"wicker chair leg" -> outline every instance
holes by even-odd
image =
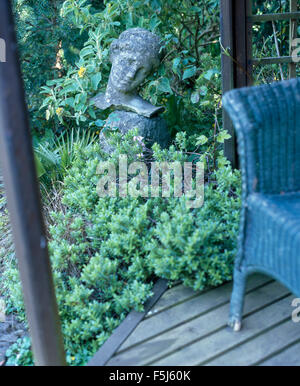
[[[231,297],[230,312],[229,321],[228,325],[236,332],[240,331],[242,326],[242,317],[243,313],[244,299],[246,283],[246,274],[241,270],[235,268],[234,274],[234,278],[233,291]]]

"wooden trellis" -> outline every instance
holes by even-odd
[[[222,58],[223,93],[235,88],[251,86],[253,79],[253,67],[260,65],[289,63],[289,74],[290,78],[296,77],[296,63],[293,62],[292,53],[292,42],[297,36],[297,27],[300,16],[300,12],[298,12],[297,0],[290,0],[290,12],[284,13],[253,15],[252,10],[252,0],[221,0],[221,34]],[[281,21],[284,20],[290,20],[290,51],[289,56],[284,56],[261,58],[252,58],[252,30],[254,24],[268,22]],[[223,114],[223,127],[227,129],[231,136],[230,140],[226,141],[224,149],[225,156],[228,158],[234,167],[238,167],[238,160],[235,134],[230,120],[225,112]]]

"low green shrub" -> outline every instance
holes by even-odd
[[[218,285],[231,279],[233,258],[235,252],[240,202],[240,179],[239,172],[235,171],[219,155],[220,168],[209,175],[210,182],[206,185],[204,207],[191,210],[186,207],[186,197],[178,198],[100,198],[95,190],[99,177],[95,172],[100,161],[105,159],[98,144],[94,144],[84,149],[75,145],[73,164],[64,181],[61,200],[61,210],[50,213],[50,251],[56,291],[68,362],[75,365],[82,365],[95,353],[129,312],[131,309],[142,310],[144,301],[151,295],[152,284],[157,276],[172,280],[180,280],[197,290]],[[22,293],[15,261],[11,260],[5,267],[4,278],[4,291],[14,309],[25,319],[22,298]],[[158,161],[167,160],[176,160],[187,161],[190,155],[183,152],[185,136],[181,133],[177,138],[177,146],[173,146],[168,150],[162,150],[155,144],[153,158]],[[128,159],[134,159],[140,150],[134,148],[134,135],[137,133],[133,132],[118,142],[117,149],[109,159],[116,162],[125,149],[133,149],[128,155]],[[20,349],[25,346],[23,342],[19,343]]]
[[[208,287],[217,286],[231,279],[239,220],[240,200],[235,194],[239,194],[239,173],[233,172],[228,165],[214,173],[215,181],[205,187],[205,201],[202,209],[189,211],[183,200],[167,205],[167,210],[163,211],[154,230],[154,237],[148,247],[149,254],[147,258],[150,267],[152,267],[156,275],[171,280],[182,280],[184,284],[197,290],[202,290]],[[229,193],[235,191],[234,195]]]
[[[11,345],[9,349],[7,350],[6,355],[8,359],[6,363],[7,366],[14,366],[18,365],[27,366],[31,366],[33,363],[33,358],[31,349],[31,345],[30,338],[27,336],[23,338],[19,338],[15,343]]]

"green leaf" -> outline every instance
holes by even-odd
[[[219,74],[219,71],[215,69],[211,69],[209,70],[203,75],[205,79],[210,80],[211,80],[211,79],[215,74]]]
[[[38,178],[42,177],[46,172],[46,171],[41,161],[37,155],[35,153],[34,156],[36,168]]]
[[[84,48],[83,48],[80,53],[80,55],[82,58],[86,58],[85,57],[94,53],[94,50],[92,46],[88,46]]]
[[[192,6],[190,9],[191,12],[201,13],[202,12],[202,8],[196,6]]]
[[[208,142],[208,138],[204,135],[202,135],[197,138],[196,146],[203,145]]]
[[[69,98],[65,98],[67,99],[61,103],[62,107],[64,105],[69,106],[73,108],[74,108],[74,98],[70,97]]]
[[[75,92],[79,90],[80,89],[79,85],[75,82],[74,83],[69,85],[65,87],[60,91],[59,95],[63,95],[68,93],[71,92]]]
[[[169,79],[167,78],[160,78],[158,85],[158,91],[163,92],[161,93],[166,93],[173,94],[173,92],[171,88]]]
[[[104,120],[99,119],[95,121],[95,125],[98,127],[103,127],[103,126],[105,122]]]
[[[96,91],[98,88],[100,81],[101,83],[102,78],[102,74],[100,72],[92,76],[91,80],[93,89]]]
[[[88,112],[92,119],[96,119],[96,115],[95,111],[91,108],[89,108]],[[90,125],[92,123],[91,121]]]
[[[177,74],[178,76],[179,74],[179,67],[181,60],[181,59],[182,58],[178,57],[174,59],[173,62],[172,68],[173,72]]]
[[[44,94],[51,94],[52,92],[52,88],[46,86],[42,86],[41,89],[42,90],[41,93]]]
[[[200,87],[199,91],[201,96],[206,96],[208,92],[208,88],[205,86],[201,86],[203,87]]]
[[[196,66],[193,66],[185,70],[183,76],[182,80],[184,80],[188,79],[192,77],[196,74],[197,70]]]
[[[198,103],[200,99],[199,92],[197,91],[193,93],[192,92],[191,98],[191,102],[194,104]]]
[[[209,100],[205,100],[201,102],[201,106],[206,106],[210,105],[210,101]]]
[[[222,143],[224,143],[224,141],[231,138],[232,137],[228,134],[227,130],[224,130],[220,132],[217,137],[217,142]]]
[[[51,116],[51,113],[49,109],[47,109],[46,112],[46,119],[48,122]]]

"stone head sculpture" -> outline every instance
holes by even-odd
[[[156,35],[142,28],[133,28],[125,31],[120,35],[118,39],[112,42],[110,49],[110,58],[112,66],[108,84],[105,94],[100,94],[93,98],[94,104],[99,108],[103,110],[112,107],[121,110],[131,111],[149,118],[156,115],[163,110],[163,107],[156,107],[141,98],[138,94],[138,87],[142,84],[149,74],[153,72],[160,64],[160,38]]]

